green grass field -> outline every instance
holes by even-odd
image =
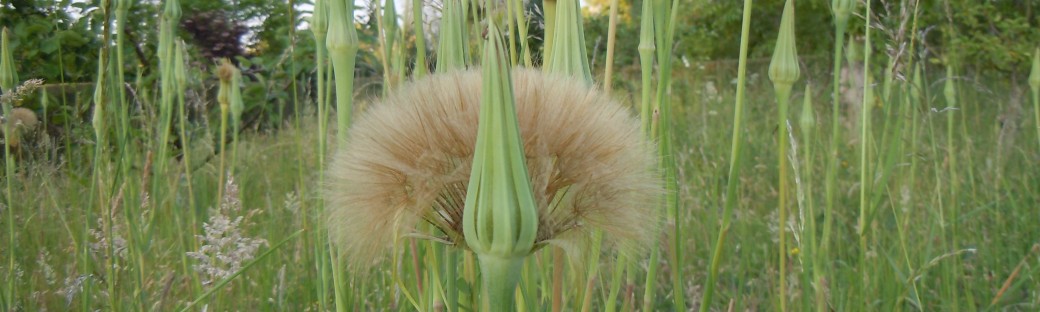
[[[737,60],[672,64],[671,84],[665,92],[671,111],[672,153],[663,159],[675,162],[677,209],[663,221],[656,264],[644,253],[621,262],[618,253],[605,249],[595,256],[554,265],[554,249],[544,248],[526,259],[517,293],[518,311],[688,311],[706,306],[711,311],[815,310],[822,311],[1036,311],[1040,307],[1040,116],[1025,79],[984,73],[948,73],[944,64],[929,64],[916,75],[908,68],[904,79],[884,75],[883,65],[871,67],[870,101],[832,105],[832,70],[829,56],[803,57],[801,79],[794,85],[788,122],[790,132],[786,155],[778,155],[778,108],[768,73],[769,59],[749,60],[741,132],[742,153],[730,226],[723,230],[734,130],[738,73]],[[3,311],[254,311],[479,311],[481,293],[474,255],[419,238],[402,238],[385,260],[362,272],[346,269],[347,260],[329,243],[323,198],[323,148],[336,148],[336,117],[326,130],[318,105],[307,96],[286,100],[303,108],[276,128],[231,134],[221,143],[221,116],[207,112],[177,127],[180,117],[169,119],[157,111],[123,116],[118,92],[101,95],[118,106],[103,115],[109,130],[96,137],[89,116],[53,139],[43,132],[8,152],[0,240]],[[621,67],[612,94],[640,114],[639,67]],[[717,240],[722,243],[711,302],[704,301]],[[358,113],[379,101],[375,91],[358,91]],[[138,95],[152,107],[166,101],[156,89]],[[779,220],[780,193],[787,192],[787,220]],[[175,123],[165,140],[158,130],[163,123]],[[788,158],[786,176],[777,168],[781,156]],[[50,106],[71,105],[49,95]],[[446,295],[449,284],[458,291],[454,301]],[[592,75],[601,85],[603,69],[595,68]],[[636,54],[634,47],[618,47],[618,53]],[[79,90],[78,98],[90,98],[92,90]],[[205,85],[190,86],[206,97]],[[591,259],[598,259],[598,270],[589,270]],[[831,140],[838,142],[835,155],[829,151]],[[851,83],[843,94],[864,86]],[[804,120],[808,108],[814,121]]]

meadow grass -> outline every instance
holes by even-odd
[[[914,61],[903,80],[868,62],[862,103],[841,103],[838,71],[844,60],[839,46],[833,59],[803,56],[802,79],[793,85],[790,103],[807,103],[789,113],[779,105],[767,76],[768,59],[710,62],[671,66],[669,27],[657,26],[658,33],[647,32],[639,47],[618,47],[615,53],[640,54],[643,68],[592,69],[593,79],[602,72],[627,78],[611,88],[612,96],[626,100],[641,118],[644,135],[662,140],[663,171],[674,178],[659,242],[647,255],[620,256],[606,249],[594,252],[598,263],[584,269],[548,247],[525,260],[516,294],[521,311],[566,310],[834,310],[838,311],[963,310],[1035,310],[1040,308],[1040,232],[1035,216],[1040,197],[1040,131],[1040,110],[1031,121],[1028,103],[1038,101],[1010,78],[986,73],[959,73],[954,68]],[[343,269],[348,260],[327,242],[322,183],[327,154],[351,116],[342,109],[329,119],[332,86],[354,89],[346,79],[334,80],[327,64],[318,66],[317,103],[302,99],[303,114],[277,131],[248,132],[231,140],[235,152],[225,153],[226,108],[218,120],[185,122],[183,89],[203,87],[184,77],[181,43],[164,41],[162,92],[144,98],[161,109],[154,117],[131,115],[122,75],[103,75],[93,99],[100,104],[93,124],[80,125],[89,135],[63,137],[67,141],[24,143],[17,152],[5,145],[5,194],[0,252],[4,257],[2,310],[241,310],[440,311],[473,310],[480,306],[479,273],[474,255],[425,240],[403,239],[386,261],[361,273]],[[402,31],[395,28],[382,37],[386,85],[396,87],[404,81]],[[644,25],[671,25],[675,10],[645,9]],[[339,90],[338,103],[374,101]],[[513,52],[512,64],[530,64],[528,52]],[[186,149],[168,150],[170,136],[179,136]],[[663,67],[651,91],[654,57]],[[858,136],[837,132],[848,124],[860,126]],[[131,136],[136,121],[148,126],[143,136]],[[776,207],[791,195],[789,214]],[[526,45],[509,42],[513,51],[526,51]],[[169,9],[164,18],[175,19],[179,13]],[[175,112],[180,126],[170,132]],[[859,116],[846,113],[861,104]]]

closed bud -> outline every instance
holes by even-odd
[[[461,69],[466,67],[466,36],[465,23],[463,13],[464,8],[460,0],[446,0],[444,6],[440,23],[440,35],[438,43],[436,71],[440,73],[446,72],[455,69]]]
[[[179,40],[176,43],[176,48],[174,52],[173,66],[174,70],[174,76],[179,88],[183,89],[186,85],[187,81],[187,76],[186,69],[184,63],[184,52],[185,47],[183,41]]]
[[[217,69],[217,73],[220,83],[218,91],[218,102],[222,112],[226,112],[229,108],[230,103],[231,83],[232,78],[236,69],[227,58],[223,58],[221,64]]]
[[[558,4],[556,12],[556,23],[554,31],[552,50],[546,68],[550,72],[563,74],[581,78],[590,84],[593,82],[586,52],[583,27],[583,23],[578,0],[568,0]]]
[[[802,109],[801,114],[799,118],[799,124],[803,131],[811,131],[815,126],[816,122],[813,109],[811,88],[809,84],[806,84]]]
[[[396,6],[394,0],[385,0],[383,7],[383,15],[382,26],[386,39],[385,44],[390,45],[396,40],[397,28],[397,19]]]
[[[105,102],[104,91],[106,87],[105,84],[105,60],[103,57],[104,53],[99,52],[98,67],[98,77],[93,95],[94,107],[92,118],[92,125],[95,131],[95,136],[99,148],[101,148],[105,145],[104,136],[105,122],[104,118],[105,112]]]
[[[800,78],[800,71],[795,43],[794,14],[794,6],[792,1],[788,0],[785,5],[783,13],[778,37],[770,65],[768,73],[770,79],[778,89],[783,88],[789,89]]]
[[[6,92],[13,92],[18,83],[17,71],[15,69],[15,65],[12,54],[9,41],[10,33],[6,26],[2,31],[2,35],[0,35],[0,91]]]
[[[843,27],[847,24],[849,17],[854,9],[856,4],[856,0],[832,0],[832,8],[831,8],[833,16],[834,16],[836,25]]]
[[[233,125],[238,126],[240,121],[241,115],[244,110],[244,102],[241,94],[242,80],[241,71],[235,67],[231,81],[230,100],[230,110],[232,122]]]
[[[328,6],[327,2],[331,0],[316,0],[314,4],[314,10],[310,20],[310,29],[314,35],[316,41],[323,44],[328,30]]]
[[[478,255],[487,302],[492,311],[514,310],[514,291],[519,280],[523,259],[533,251],[538,232],[539,221],[536,202],[527,167],[523,141],[520,135],[511,71],[505,45],[493,20],[489,23],[488,38],[484,45],[482,60],[482,83],[477,135],[471,172],[463,212],[463,230],[466,243]]]
[[[169,21],[178,21],[182,14],[181,7],[178,0],[166,0],[163,12],[163,16]]]
[[[517,120],[511,73],[507,59],[505,47],[495,23],[491,23],[482,58],[483,78],[480,113],[473,165],[464,208],[464,233],[467,243],[473,251],[480,255],[489,255],[502,258],[523,258],[532,251],[538,227],[538,221],[532,188],[528,176],[525,156]]]

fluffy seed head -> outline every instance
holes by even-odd
[[[400,236],[413,235],[432,238],[465,248],[462,227],[463,209],[476,140],[482,79],[479,71],[459,71],[429,76],[399,89],[376,105],[353,125],[347,143],[331,159],[325,194],[328,203],[330,235],[356,265],[368,266]],[[639,134],[639,122],[620,104],[578,79],[518,68],[513,74],[517,114],[530,179],[534,192],[539,224],[535,242],[536,248],[552,243],[575,251],[594,229],[605,230],[605,240],[625,251],[634,251],[650,244],[656,231],[656,203],[662,191],[657,175],[650,168],[656,168],[652,145]],[[423,233],[420,221],[433,225],[437,231]]]
[[[39,121],[35,113],[31,110],[20,107],[16,107],[11,110],[11,115],[9,118],[5,118],[1,124],[0,122],[0,129],[4,134],[6,138],[12,147],[18,147],[21,141],[20,138],[22,134],[32,130],[35,128]]]

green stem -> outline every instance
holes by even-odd
[[[828,151],[829,156],[824,179],[825,196],[824,219],[820,242],[816,252],[820,255],[819,259],[823,260],[830,251],[830,235],[833,224],[833,211],[836,210],[837,184],[836,179],[840,162],[839,151],[839,146],[841,139],[841,105],[840,101],[841,95],[841,81],[842,53],[847,25],[846,20],[839,19],[836,23],[835,45],[833,59],[832,104],[831,139]],[[820,264],[823,269],[818,281],[822,285],[821,280],[826,280],[829,275],[829,266],[822,260]],[[827,309],[827,306],[818,306],[818,311]]]
[[[868,160],[869,150],[871,115],[873,104],[870,71],[871,49],[871,27],[867,24],[865,34],[865,43],[863,53],[864,62],[863,66],[864,70],[863,77],[864,87],[861,117],[860,150],[860,188],[858,230],[861,257],[860,268],[862,275],[860,290],[865,304],[869,304],[870,298],[868,289],[870,273],[867,264],[869,251],[868,247],[867,226],[866,222],[869,209],[867,198],[871,191],[870,166]],[[866,5],[866,17],[871,17],[871,5]]]
[[[778,153],[779,179],[779,191],[778,208],[779,219],[778,223],[779,249],[779,293],[780,311],[786,311],[787,265],[787,237],[786,232],[788,187],[787,178],[788,174],[787,153],[787,147],[789,143],[787,123],[788,108],[791,85],[778,85],[776,95],[779,105],[778,128]]]
[[[478,254],[477,256],[480,266],[482,283],[484,292],[484,304],[488,311],[496,311],[507,312],[516,310],[515,297],[515,293],[516,287],[520,279],[524,260],[522,257],[514,258],[502,258],[491,255],[484,255]]]
[[[738,78],[735,103],[730,162],[728,174],[727,189],[725,205],[722,217],[722,224],[714,248],[700,311],[705,312],[709,311],[711,305],[720,263],[722,259],[722,251],[727,234],[730,229],[731,218],[732,212],[738,201],[737,195],[742,156],[741,152],[744,144],[742,137],[743,131],[742,125],[746,82],[746,71],[752,3],[754,0],[744,0],[740,49],[738,65]]]

